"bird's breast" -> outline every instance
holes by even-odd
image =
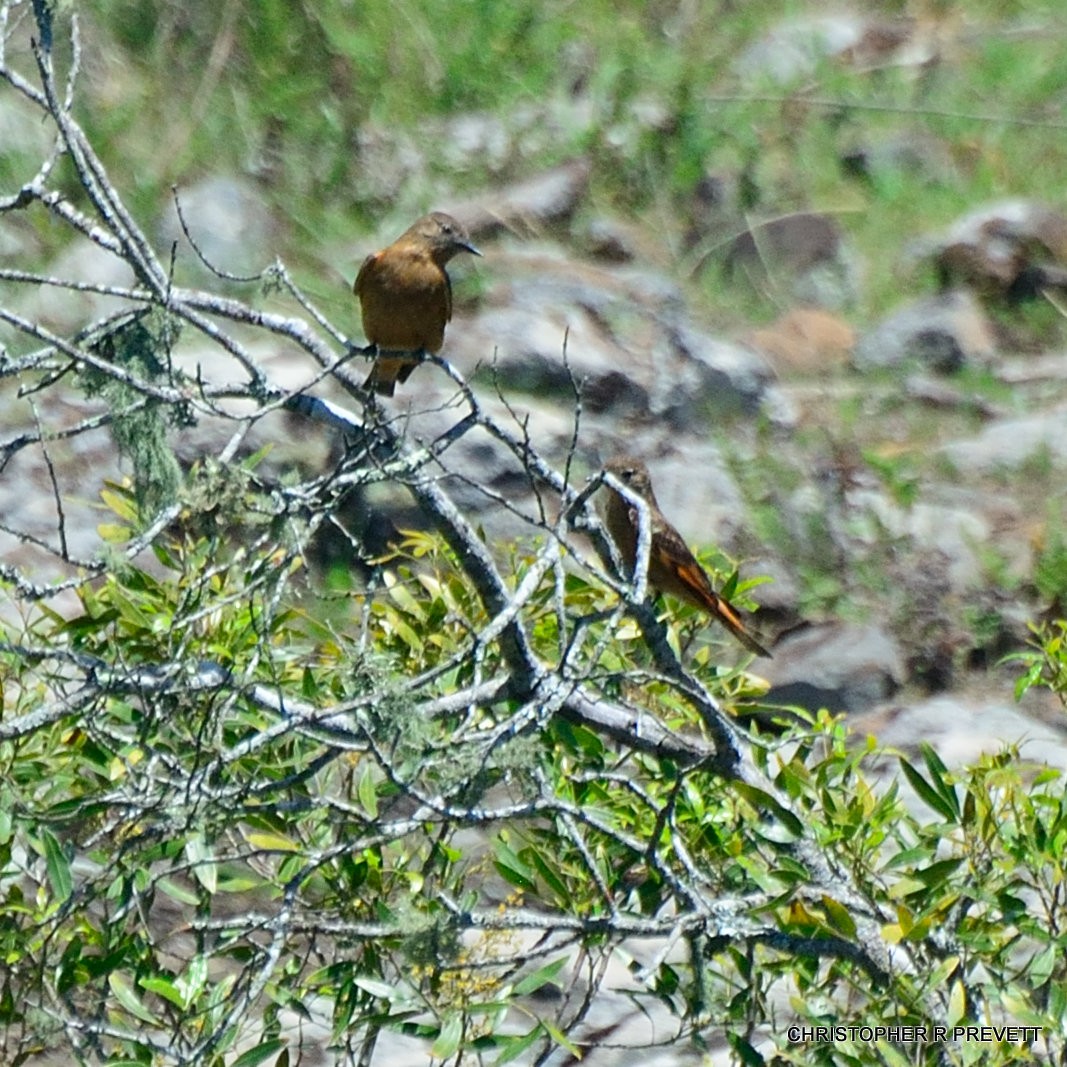
[[[355,289],[360,301],[364,333],[368,341],[385,350],[437,352],[442,346],[445,326],[450,319],[451,307],[449,283],[445,271],[428,257],[420,255],[391,254],[386,250],[366,260],[357,279]]]

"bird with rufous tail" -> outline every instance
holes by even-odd
[[[770,657],[771,653],[747,630],[736,609],[712,587],[710,579],[677,530],[666,518],[658,506],[647,467],[637,458],[622,456],[609,461],[603,468],[644,502],[647,509],[650,541],[647,580],[653,590],[676,597],[704,611],[716,619],[748,650],[759,656]],[[636,562],[641,520],[639,508],[611,485],[605,509],[605,523],[627,569],[626,576],[632,578]]]

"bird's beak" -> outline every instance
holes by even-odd
[[[481,257],[483,254],[479,250],[479,249],[469,242],[462,243],[462,246],[465,250],[474,255]]]

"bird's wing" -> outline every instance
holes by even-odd
[[[441,270],[444,278],[445,323],[450,322],[452,317],[452,291],[450,278],[447,271]]]
[[[369,274],[369,267],[377,258],[377,254],[370,254],[364,260],[357,275],[354,283],[353,290],[358,296],[362,297],[362,286]]]
[[[706,573],[674,527],[667,525],[656,529],[651,546],[650,576],[655,572],[658,585],[662,590],[702,608],[724,625],[753,654],[770,658],[771,653],[749,633],[737,612],[727,600],[715,592]]]
[[[671,575],[677,580],[678,590],[676,594],[698,603],[720,600],[711,585],[706,573],[678,532],[671,526],[666,524],[654,529],[650,554],[653,561],[651,569]],[[635,513],[635,525],[638,518]]]

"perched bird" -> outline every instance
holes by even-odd
[[[447,213],[434,212],[419,219],[390,245],[366,258],[355,280],[354,291],[360,300],[363,329],[368,342],[376,348],[378,357],[364,386],[387,396],[393,396],[396,383],[406,381],[417,364],[419,354],[438,352],[442,348],[445,327],[452,314],[451,284],[444,266],[458,253],[464,251],[479,255],[464,227]]]
[[[719,621],[752,653],[766,657],[771,655],[745,628],[734,608],[712,588],[709,578],[680,535],[658,508],[647,467],[640,460],[630,457],[618,457],[607,463],[604,468],[647,504],[650,536],[648,583],[656,591],[674,596],[702,609]],[[639,509],[617,491],[610,488],[605,513],[606,525],[631,576],[635,567],[640,526]]]

